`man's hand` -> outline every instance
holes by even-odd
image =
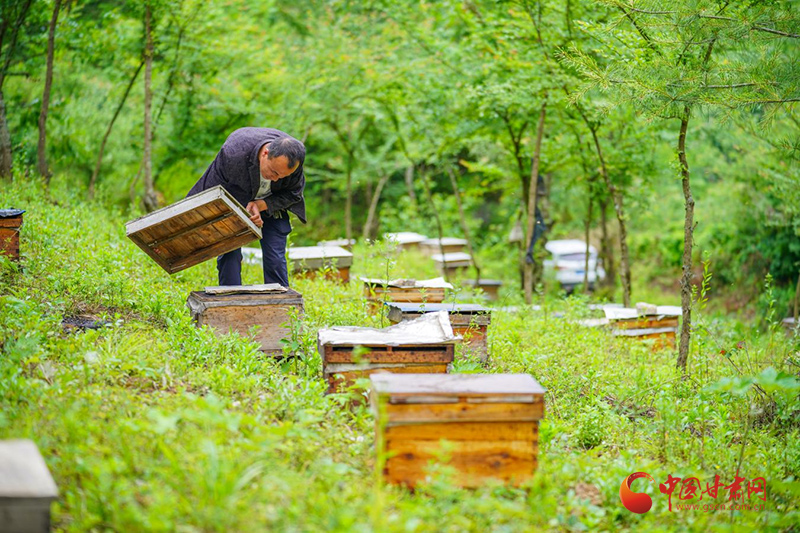
[[[248,203],[246,207],[246,211],[251,215],[250,219],[257,227],[261,228],[264,224],[259,211],[266,210],[266,203],[262,200],[256,200]]]

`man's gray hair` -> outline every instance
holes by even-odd
[[[284,156],[288,159],[289,167],[292,168],[304,162],[305,154],[305,147],[303,143],[296,139],[289,137],[282,137],[273,141],[268,145],[269,155],[269,159],[273,159],[277,157]]]

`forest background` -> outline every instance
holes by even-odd
[[[99,201],[134,211],[155,208],[180,199],[205,169],[228,134],[239,126],[279,127],[308,145],[306,196],[311,224],[295,224],[294,245],[341,237],[375,237],[388,230],[470,237],[484,277],[502,277],[512,294],[524,293],[528,303],[541,274],[542,245],[549,239],[587,236],[598,248],[609,275],[601,296],[630,304],[631,299],[678,298],[688,309],[692,284],[700,285],[703,261],[708,259],[723,310],[751,319],[770,305],[758,296],[767,275],[777,291],[778,313],[791,314],[800,284],[800,192],[798,173],[798,15],[791,2],[758,2],[736,7],[726,2],[472,2],[202,2],[189,0],[137,2],[9,0],[3,3],[0,33],[0,174],[20,180],[59,180]],[[522,245],[507,242],[515,225],[529,236],[537,209],[549,231],[538,242],[535,266],[525,263]]]

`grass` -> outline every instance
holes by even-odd
[[[124,221],[136,216],[85,202],[58,187],[49,202],[38,185],[14,183],[0,189],[0,205],[27,208],[22,236],[23,259],[19,266],[0,257],[0,438],[31,438],[37,443],[61,491],[54,509],[54,528],[69,531],[390,531],[795,530],[800,522],[800,456],[798,350],[773,324],[762,330],[697,307],[698,327],[686,379],[675,370],[673,351],[651,352],[648,346],[619,342],[604,330],[583,328],[573,320],[590,314],[583,298],[544,297],[542,311],[495,312],[491,329],[491,372],[529,372],[547,388],[546,415],[540,430],[540,466],[533,482],[523,490],[494,486],[468,492],[448,484],[448,468],[438,468],[429,483],[414,492],[383,485],[375,472],[372,416],[366,408],[344,409],[342,395],[326,395],[316,343],[316,329],[337,324],[381,326],[382,317],[370,315],[357,280],[343,286],[326,281],[297,280],[293,286],[305,295],[306,313],[286,347],[298,356],[280,363],[262,356],[253,340],[236,335],[217,336],[192,324],[184,304],[189,292],[216,282],[213,261],[169,277],[124,237]],[[727,485],[738,471],[744,479],[766,478],[768,491],[765,511],[670,511],[657,485],[639,480],[633,488],[652,495],[654,508],[640,516],[623,509],[618,496],[621,480],[636,471],[648,472],[659,484],[671,476],[698,478],[704,486],[718,474]],[[357,248],[353,277],[435,277],[431,264],[412,254],[393,255],[379,245]],[[100,330],[74,334],[64,332],[61,319],[81,312],[101,316],[109,324]],[[258,267],[246,266],[245,283],[260,283]],[[456,371],[477,372],[475,363],[459,360]],[[520,303],[509,290],[502,305]]]

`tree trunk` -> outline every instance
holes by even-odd
[[[463,206],[460,190],[455,174],[449,166],[447,172],[449,176],[457,204],[461,224],[465,239],[466,239],[468,251],[470,255],[472,265],[476,271],[475,284],[475,288],[479,287],[480,275],[480,269],[472,242],[472,240]]]
[[[616,281],[616,269],[614,251],[608,230],[608,222],[607,218],[608,204],[608,199],[603,196],[599,203],[601,222],[601,250],[600,255],[606,275],[603,283],[604,287],[613,289]]]
[[[406,168],[405,175],[405,182],[407,190],[409,197],[415,206],[417,202],[416,194],[415,194],[413,178],[414,174],[414,165],[410,165]]]
[[[527,210],[527,224],[524,243],[528,246],[533,235],[535,223],[535,211],[538,192],[538,178],[540,161],[541,149],[546,113],[547,100],[545,94],[545,99],[542,104],[537,126],[537,130],[528,195]],[[523,262],[524,296],[526,304],[531,304],[533,295],[533,264],[528,263],[523,255]]]
[[[375,232],[375,227],[377,226],[376,217],[377,209],[382,191],[390,177],[390,173],[387,173],[381,177],[376,187],[376,189],[371,199],[367,220],[362,231],[362,239],[366,240],[373,237]]]
[[[5,57],[0,68],[0,178],[12,178],[13,156],[11,149],[11,141],[7,118],[7,112],[2,91],[3,86],[15,53],[19,31],[22,27],[33,0],[27,0],[22,5],[15,21],[3,20],[0,24],[2,31],[0,35],[0,49],[2,49],[3,37],[7,29],[11,26],[11,35],[5,50]]]
[[[348,151],[348,155],[346,173],[346,193],[345,216],[345,227],[346,239],[349,241],[352,237],[352,169],[353,157],[352,152]]]
[[[134,84],[145,62],[142,60],[131,78],[120,102],[119,103],[102,139],[94,171],[90,179],[88,194],[90,199],[94,197],[95,187],[101,166],[105,147],[115,122],[121,111]]]
[[[12,168],[13,158],[11,148],[10,132],[8,127],[5,103],[2,89],[0,87],[0,179],[10,179],[12,176]]]
[[[598,137],[595,128],[588,126],[592,134],[600,165],[601,174],[612,197],[614,207],[620,228],[621,268],[620,274],[623,292],[623,303],[625,307],[630,307],[631,301],[631,280],[629,254],[627,242],[627,226],[623,203],[623,199],[622,195],[616,186],[612,183],[608,174]]]
[[[694,201],[691,189],[689,168],[686,153],[686,137],[690,113],[689,106],[685,106],[683,115],[681,119],[680,130],[678,142],[678,153],[682,186],[685,204],[684,245],[682,262],[681,293],[682,319],[680,342],[677,365],[685,374],[690,348],[691,332],[692,280],[692,257],[694,222],[693,223]]]
[[[593,205],[592,182],[589,180],[589,193],[587,214],[584,231],[586,247],[584,277],[583,283],[584,287],[584,293],[587,294],[590,292],[589,287],[589,257],[590,229],[592,218]]]
[[[151,85],[152,75],[153,46],[152,33],[152,15],[150,3],[146,1],[145,8],[145,67],[144,90],[144,159],[143,164],[144,190],[143,205],[148,212],[157,209],[158,202],[154,187],[152,173],[152,138],[151,115],[152,91]]]
[[[61,0],[55,0],[52,17],[49,26],[45,82],[39,118],[38,122],[39,132],[37,154],[37,165],[39,173],[45,180],[48,185],[51,177],[48,167],[46,156],[46,123],[49,105],[53,73],[54,49],[55,34],[57,21],[61,4]]]
[[[442,255],[442,262],[443,276],[446,280],[449,278],[448,273],[447,265],[443,258],[445,253],[442,241],[443,237],[443,229],[440,218],[439,211],[435,205],[430,187],[428,183],[428,177],[423,170],[421,178],[425,193],[428,203],[437,225],[437,232],[439,243],[440,254]]]
[[[798,275],[798,279],[796,287],[796,291],[794,301],[793,317],[795,322],[795,327],[797,327],[799,311],[800,311],[800,275]]]

